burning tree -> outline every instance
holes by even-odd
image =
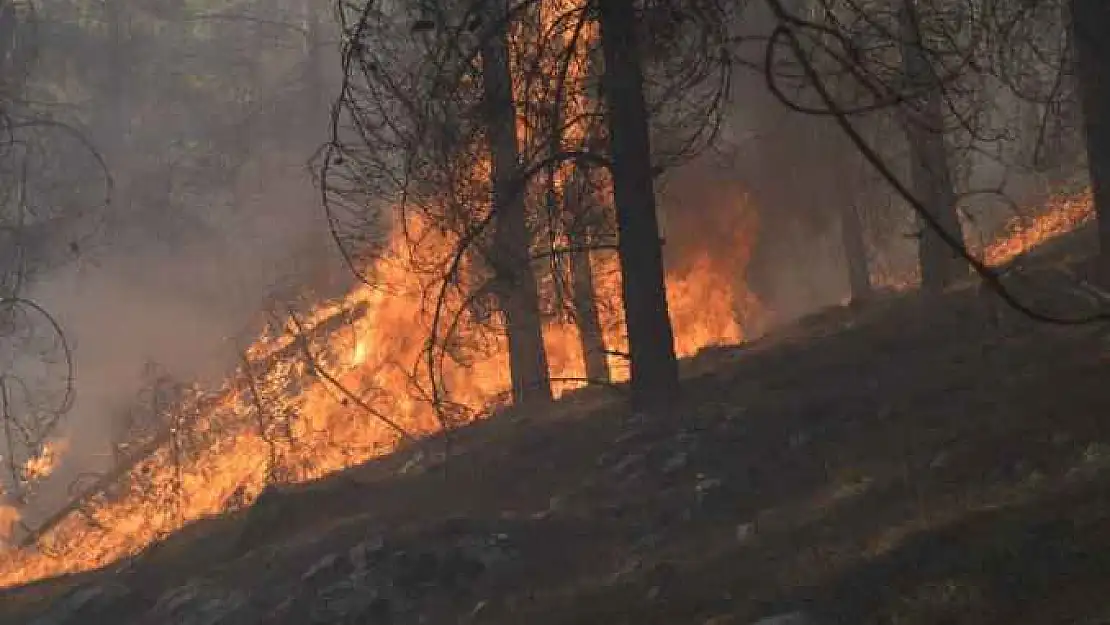
[[[727,58],[723,53],[722,8],[710,2],[686,4],[684,15],[668,2],[635,10],[632,4],[524,3],[503,7],[480,3],[454,7],[410,6],[387,15],[370,2],[348,22],[348,77],[334,127],[328,171],[331,224],[354,270],[365,277],[382,239],[367,235],[392,220],[395,229],[411,223],[414,215],[455,239],[453,249],[430,266],[429,287],[436,292],[426,361],[433,396],[441,358],[459,343],[459,329],[483,326],[484,316],[471,314],[488,293],[494,293],[507,330],[515,398],[523,400],[545,364],[530,313],[558,296],[559,260],[616,238],[620,254],[620,274],[635,398],[642,403],[674,394],[677,383],[675,349],[663,282],[662,252],[652,182],[666,167],[689,157],[711,141],[727,75]],[[584,256],[578,256],[576,314],[597,376],[606,376],[597,362],[598,338],[588,300]],[[584,219],[583,189],[588,197],[613,197],[616,218]],[[531,295],[538,267],[520,261],[525,248],[531,258],[552,259],[551,287]],[[582,245],[584,224],[591,224],[590,243]],[[597,224],[615,224],[615,231],[599,231]],[[513,279],[506,280],[504,266],[513,264]],[[651,46],[636,43],[650,33]]]

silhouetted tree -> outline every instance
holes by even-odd
[[[1098,279],[1104,284],[1110,284],[1110,37],[1110,4],[1099,0],[1070,0],[1071,18],[1079,81],[1085,124],[1088,167],[1098,225],[1099,257]]]
[[[495,276],[495,289],[506,323],[513,397],[519,405],[551,400],[551,392],[540,317],[538,292],[530,261],[531,236],[528,229],[524,194],[519,185],[522,175],[516,131],[516,113],[513,103],[513,79],[510,67],[507,20],[504,0],[484,0],[483,12],[493,31],[481,38],[482,79],[486,131],[491,167],[495,238],[490,254]]]
[[[904,110],[904,122],[908,139],[913,186],[917,198],[949,234],[962,240],[962,232],[957,210],[957,199],[944,132],[945,123],[941,90],[935,71],[927,56],[915,0],[903,0],[898,10],[902,53],[902,62],[909,91],[917,95]],[[937,232],[920,223],[919,259],[922,288],[934,292],[942,290],[967,271],[965,263],[951,247],[944,242]]]
[[[604,51],[603,89],[606,102],[621,268],[622,289],[627,327],[634,404],[647,407],[677,395],[679,383],[673,331],[668,314],[661,243],[654,192],[648,112],[645,100],[641,51],[637,40],[638,16],[633,0],[604,0],[598,7],[602,47]]]

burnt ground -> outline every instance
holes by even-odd
[[[820,623],[1093,625],[1110,622],[1110,354],[1100,326],[1052,327],[1008,319],[999,326],[987,299],[970,286],[929,301],[916,294],[889,295],[860,310],[832,309],[747,347],[713,349],[686,363],[685,399],[662,414],[635,415],[607,388],[582,391],[542,415],[505,414],[458,432],[449,461],[436,460],[442,441],[432,441],[321,482],[264,496],[251,510],[196,523],[132,560],[108,569],[0,593],[0,624],[442,623],[576,625],[747,623],[769,615],[804,609]]]

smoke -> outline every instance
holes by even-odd
[[[43,277],[28,295],[49,310],[63,327],[74,354],[76,401],[57,435],[70,443],[70,449],[50,478],[36,487],[34,501],[22,512],[32,519],[67,499],[69,484],[81,474],[100,472],[112,466],[111,444],[121,432],[122,418],[134,407],[144,383],[143,367],[152,362],[174,379],[216,386],[234,366],[249,337],[259,329],[259,314],[270,295],[292,284],[307,285],[340,266],[333,256],[310,178],[299,163],[289,163],[284,167],[268,167],[266,186],[216,218],[214,236],[194,235],[168,245],[157,241],[127,241],[100,248],[93,255]]]
[[[287,303],[304,288],[326,297],[347,286],[347,275],[337,259],[306,162],[326,137],[329,97],[337,89],[339,64],[331,50],[336,39],[327,11],[308,1],[251,6],[266,20],[202,18],[182,8],[113,1],[91,9],[78,2],[41,5],[37,22],[25,27],[34,33],[39,53],[26,89],[28,100],[45,103],[42,115],[78,131],[106,163],[115,186],[111,205],[103,207],[103,173],[97,158],[65,132],[34,144],[30,191],[23,206],[5,199],[0,227],[18,223],[22,254],[8,255],[28,262],[27,268],[0,267],[5,272],[22,271],[29,279],[20,294],[47,309],[63,329],[74,359],[75,402],[52,436],[67,449],[52,475],[32,487],[31,500],[21,511],[28,524],[70,498],[69,487],[77,477],[112,466],[111,445],[147,383],[143,370],[151,363],[176,380],[214,386],[224,379],[261,325],[261,311],[275,302]],[[65,379],[56,362],[46,367],[42,350],[27,349],[17,358],[7,325],[2,346],[6,377],[47,370],[54,376],[52,396]],[[42,419],[28,400],[17,417],[30,422]],[[0,505],[0,526],[10,522],[15,512]],[[6,456],[0,484],[11,493]],[[7,457],[7,442],[0,431],[0,446]],[[33,450],[16,450],[20,462]]]
[[[764,43],[776,24],[763,3],[752,3],[737,21],[740,63],[736,63],[718,150],[668,175],[662,188],[661,211],[667,230],[668,260],[673,264],[703,248],[719,259],[735,254],[737,244],[749,247],[735,266],[736,293],[752,292],[766,311],[767,323],[786,323],[815,310],[843,302],[851,295],[841,230],[842,211],[854,210],[862,220],[873,281],[898,281],[916,272],[916,218],[907,204],[867,162],[831,117],[808,115],[789,110],[769,91],[763,71]],[[1022,102],[1003,86],[986,81],[979,96],[983,101],[976,136],[953,132],[951,162],[965,220],[965,238],[972,246],[1000,234],[1000,228],[1022,207],[1039,205],[1061,184],[1082,175],[1082,145],[1075,128],[1054,129],[1062,136],[1051,141],[1051,166],[1033,166],[1030,146],[1018,138],[1034,136],[1045,117],[1042,105]],[[904,131],[889,110],[853,116],[852,121],[905,183],[911,185]],[[1075,102],[1064,102],[1065,113],[1078,107]],[[736,234],[736,228],[752,229],[747,237]]]

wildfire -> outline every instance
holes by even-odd
[[[467,306],[478,277],[465,265],[450,278],[456,287],[440,293],[443,272],[428,271],[450,258],[459,238],[409,213],[391,235],[387,250],[372,270],[376,286],[360,285],[344,298],[322,303],[308,314],[290,314],[284,324],[271,324],[244,352],[244,365],[218,389],[187,389],[165,431],[115,484],[82,503],[82,514],[71,514],[39,538],[41,549],[13,550],[0,566],[0,587],[100,567],[135,553],[190,522],[251,503],[269,481],[303,482],[342,470],[395,450],[403,439],[437,432],[447,420],[452,425],[486,417],[503,402],[510,380],[503,328]],[[667,290],[678,355],[689,356],[708,346],[742,342],[744,322],[762,314],[757,301],[740,286],[751,249],[752,215],[736,208],[725,223],[691,228],[678,254],[668,258]],[[619,262],[613,251],[595,251],[589,260],[613,381],[628,379],[627,347],[620,296]],[[561,317],[545,318],[544,339],[556,396],[586,383],[578,328]],[[1061,202],[1058,216],[1035,220],[986,251],[989,262],[998,263],[1084,219],[1077,202]],[[62,448],[51,449],[30,469],[47,476]],[[17,510],[0,506],[0,537],[19,519]],[[557,170],[552,186],[561,193],[573,169],[567,166]],[[568,73],[567,84],[584,80],[588,68],[583,60]],[[567,143],[578,140],[585,129],[581,120],[565,131]],[[567,104],[576,111],[590,108],[582,95]],[[579,43],[583,59],[593,32],[586,32]],[[709,249],[700,244],[708,231],[718,239]],[[570,13],[574,3],[562,3],[556,14]],[[430,350],[428,338],[434,331],[438,341]],[[523,111],[518,133],[526,135]]]
[[[1055,197],[1033,215],[1019,215],[1012,218],[1006,223],[1002,233],[993,240],[979,248],[982,261],[989,267],[1002,266],[1032,249],[1058,237],[1074,231],[1094,219],[1094,215],[1091,195],[1089,191],[1082,193]],[[873,273],[872,280],[875,285],[895,291],[904,291],[916,288],[919,279],[915,270],[911,275],[881,271]]]
[[[1007,224],[1004,235],[984,249],[983,260],[990,266],[1003,265],[1031,249],[1052,239],[1075,230],[1093,219],[1094,215],[1090,192],[1077,195],[1060,197],[1053,200],[1046,211],[1030,217],[1017,216]]]
[[[248,372],[242,368],[218,390],[191,389],[179,411],[200,415],[180,425],[188,442],[176,450],[167,442],[136,463],[119,486],[84,503],[84,515],[71,515],[39,539],[50,558],[32,550],[14,552],[0,571],[0,584],[9,585],[102,566],[138,551],[189,522],[253,501],[270,478],[300,483],[338,471],[395,449],[402,436],[379,418],[386,418],[418,437],[442,427],[430,395],[431,383],[424,363],[433,310],[430,275],[413,269],[420,263],[408,241],[415,236],[423,240],[426,255],[442,254],[457,241],[410,218],[406,228],[394,232],[389,254],[374,268],[381,287],[360,286],[340,301],[322,303],[315,311],[282,327],[269,329],[245,351],[253,383],[246,383]],[[438,388],[457,422],[483,417],[504,399],[509,379],[506,345],[498,332],[484,332],[463,320],[459,329],[458,359],[444,358],[438,364]],[[741,340],[730,302],[731,275],[705,257],[667,275],[679,353],[688,356],[704,346]],[[621,321],[617,257],[599,252],[592,260],[607,348],[615,352],[626,350]],[[549,319],[544,330],[552,378],[580,379],[585,377],[577,328],[561,319]],[[627,378],[627,362],[615,355],[610,360],[615,382]],[[555,385],[557,395],[584,382],[566,382]],[[448,309],[457,310],[462,300],[448,297]],[[53,461],[54,451],[41,460],[44,471]]]
[[[220,388],[206,394],[195,388],[178,412],[198,416],[178,426],[189,444],[175,446],[169,436],[133,466],[118,487],[85,503],[82,515],[70,515],[39,539],[47,558],[32,550],[18,552],[0,568],[0,586],[102,566],[134,553],[189,522],[252,502],[270,479],[299,483],[341,470],[394,450],[404,437],[428,435],[444,426],[484,418],[506,400],[510,377],[503,327],[472,295],[481,289],[482,271],[464,262],[447,272],[444,259],[450,259],[460,238],[412,212],[399,216],[386,251],[370,272],[377,286],[360,286],[341,300],[323,303],[313,311],[269,328],[245,351],[244,366]],[[733,235],[719,247],[730,252],[672,258],[666,280],[678,354],[688,357],[706,346],[742,340],[735,311],[754,311],[752,298],[735,292],[736,276],[746,264],[750,245],[744,223],[713,228]],[[573,50],[572,55],[553,54],[538,60],[544,71],[563,74],[563,108],[557,131],[563,149],[576,149],[586,135],[595,103],[588,89],[590,47],[597,35],[592,26],[576,28],[580,2],[542,3],[538,23],[513,34],[513,72],[519,75],[531,70],[522,58],[562,46]],[[628,379],[619,262],[612,250],[591,252],[589,263],[612,382]],[[563,315],[550,313],[544,321],[544,341],[555,396],[584,385],[586,374],[578,328]],[[526,146],[546,145],[555,129],[532,122],[539,117],[527,104],[550,100],[543,81],[517,80],[518,141]],[[549,197],[560,204],[579,171],[565,162],[527,191],[532,205],[543,205]],[[588,181],[596,206],[612,206],[611,185],[603,173]],[[464,175],[483,194],[489,183],[489,160],[478,158]],[[573,235],[563,223],[547,223],[535,238],[570,243]],[[545,298],[554,298],[555,267],[538,271]],[[551,46],[528,43],[542,39],[561,43]]]
[[[44,549],[12,551],[0,570],[0,583],[6,586],[102,566],[134,553],[187,523],[252,501],[270,479],[300,482],[335,472],[395,449],[402,436],[381,420],[382,415],[416,437],[430,433],[442,426],[431,399],[425,349],[432,315],[429,275],[412,269],[417,260],[407,238],[415,232],[439,254],[456,241],[412,221],[394,233],[389,253],[375,268],[381,287],[360,286],[341,300],[322,303],[316,310],[281,327],[270,327],[246,352],[253,383],[247,385],[247,370],[240,370],[220,388],[205,392],[194,388],[182,401],[181,412],[200,415],[182,426],[188,438],[187,448],[164,443],[139,460],[118,485],[84,503],[82,515],[72,514],[39,539]],[[739,227],[733,235],[738,256],[695,254],[671,263],[666,283],[679,354],[688,356],[707,346],[744,340],[737,318],[757,310],[753,301],[731,288],[750,248],[749,231]],[[485,333],[462,322],[458,359],[441,358],[438,387],[457,422],[483,417],[502,400],[508,385],[508,362],[499,332]],[[1009,229],[1010,236],[987,248],[989,263],[1000,263],[1033,245],[1071,229],[1091,218],[1089,204],[1077,198],[1056,202],[1048,213]],[[618,260],[612,252],[598,252],[591,260],[607,348],[616,354],[626,350],[621,323]],[[546,321],[545,340],[552,377],[565,379],[585,377],[580,342],[574,325],[555,318]],[[33,470],[48,472],[62,448],[50,448]],[[610,357],[615,381],[627,379],[627,366],[622,357]],[[0,529],[9,529],[19,518],[15,508],[1,508]],[[557,385],[558,394],[583,383],[570,382]]]
[[[27,481],[32,482],[44,479],[50,475],[55,469],[68,448],[68,441],[63,440],[44,442],[39,453],[26,461],[23,466],[23,476]]]

